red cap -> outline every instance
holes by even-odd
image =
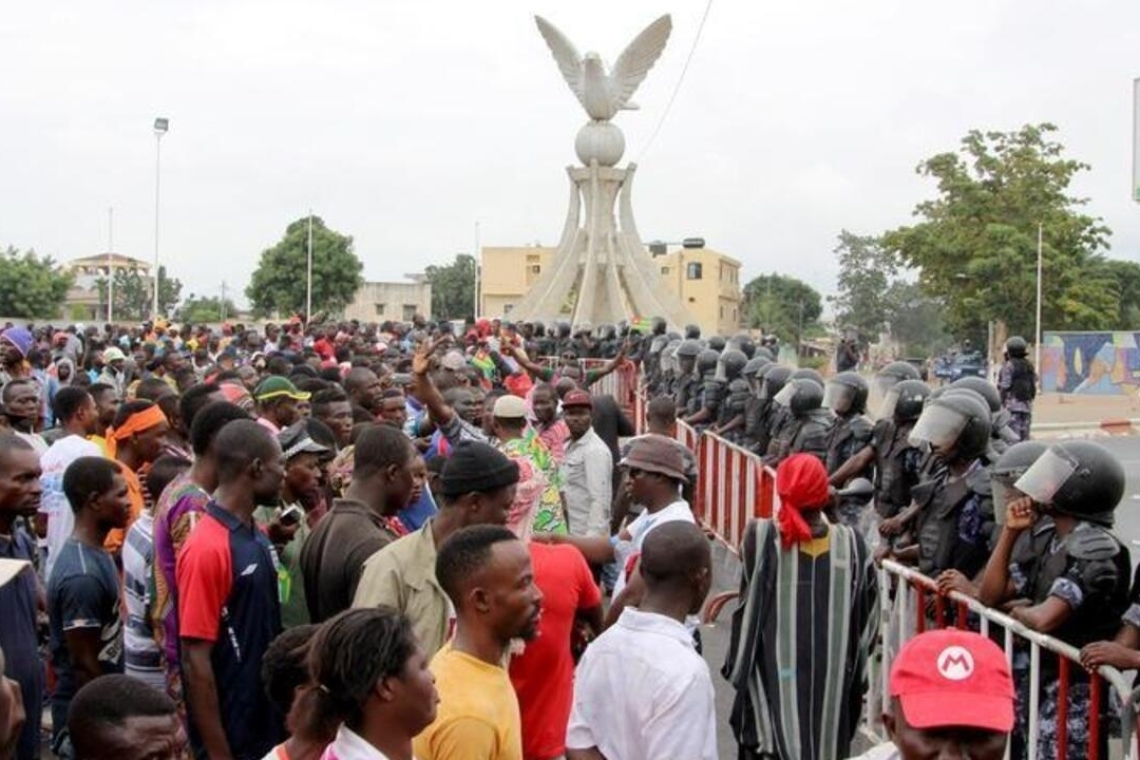
[[[972,727],[999,732],[1010,732],[1014,721],[1014,691],[1009,664],[1003,652],[993,641],[976,633],[950,629],[922,633],[906,644],[899,653],[891,670],[889,685],[891,696],[899,699],[907,724],[920,729],[954,726]]]
[[[585,407],[592,408],[592,400],[591,396],[588,392],[581,390],[573,390],[566,393],[562,400],[562,408],[573,407]]]

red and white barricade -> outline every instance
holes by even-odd
[[[1068,757],[1067,731],[1070,705],[1068,698],[1072,674],[1082,670],[1077,649],[1057,639],[1030,629],[1007,615],[957,591],[940,595],[933,580],[912,568],[885,559],[880,567],[881,643],[882,660],[873,681],[874,694],[869,694],[863,731],[882,741],[889,739],[881,723],[882,706],[890,701],[888,678],[892,661],[907,640],[926,630],[950,627],[976,630],[1002,644],[1012,664],[1015,650],[1029,652],[1028,704],[1018,702],[1017,709],[1026,713],[1026,758],[1034,760],[1041,756],[1039,730],[1042,683],[1042,658],[1055,658],[1058,685],[1056,747],[1050,754],[1060,760],[1078,760]],[[1088,724],[1088,743],[1074,754],[1083,760],[1106,760],[1110,757],[1140,760],[1140,748],[1137,743],[1139,729],[1130,680],[1115,668],[1103,666],[1089,676],[1089,715],[1079,717]],[[1114,694],[1120,710],[1121,736],[1110,738],[1099,706],[1109,693]]]

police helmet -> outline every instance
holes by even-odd
[[[1000,395],[996,386],[983,378],[975,376],[968,376],[959,379],[950,384],[949,389],[955,389],[964,388],[980,394],[990,410],[991,414],[998,412],[1002,407]]]
[[[715,372],[719,359],[719,352],[709,349],[704,349],[698,355],[696,361],[697,372],[702,375]]]
[[[1056,511],[1111,526],[1113,512],[1123,496],[1125,485],[1125,475],[1122,465],[1114,455],[1101,445],[1090,441],[1075,440],[1054,444],[1015,482],[1014,487],[1037,502],[1051,507]]]
[[[557,324],[557,337],[564,339],[569,338],[571,334],[571,326],[569,322],[562,321]]]
[[[742,351],[734,349],[726,349],[720,356],[720,361],[724,371],[725,378],[731,380],[739,377],[748,360]]]
[[[675,331],[670,331],[666,334],[669,340],[682,340],[681,334]]]
[[[684,329],[684,337],[687,339],[699,339],[701,336],[701,331],[699,326],[694,324],[687,324]]]
[[[759,371],[765,366],[771,364],[770,361],[761,357],[754,357],[746,363],[741,373],[744,377],[751,377],[756,376]]]
[[[667,329],[667,323],[662,317],[654,317],[651,323],[652,327],[651,331],[653,335],[663,335]]]
[[[546,328],[544,323],[540,321],[533,322],[534,333],[535,337],[544,338],[546,335]]]
[[[740,332],[734,336],[729,342],[730,346],[733,346],[745,354],[746,357],[751,358],[755,355],[756,346],[755,342],[750,334],[746,332]]]
[[[678,358],[695,358],[701,353],[702,349],[699,342],[694,339],[685,339],[678,346],[675,353]]]
[[[984,401],[976,393],[966,390],[958,390],[945,393],[927,403],[910,435],[911,444],[928,443],[935,447],[944,449],[953,446],[952,452],[958,460],[971,460],[987,452],[991,431],[991,415]]]
[[[1016,443],[1006,449],[991,467],[992,491],[996,523],[1002,526],[1005,522],[1007,507],[1010,500],[1020,495],[1016,492],[1015,483],[1036,461],[1048,448],[1044,442],[1029,440]]]
[[[813,380],[822,388],[825,386],[825,381],[821,374],[816,370],[808,368],[800,368],[793,371],[789,379],[800,379],[804,378]]]
[[[917,419],[921,413],[924,405],[932,393],[928,385],[920,380],[911,379],[898,382],[887,392],[882,402],[878,415],[880,419],[892,419],[896,422],[904,422]]]
[[[753,357],[756,358],[763,358],[772,362],[776,361],[776,357],[770,349],[764,346],[760,346],[755,349]]]
[[[775,402],[789,409],[794,416],[799,417],[821,407],[824,394],[824,390],[822,385],[807,377],[796,378],[792,377],[774,398]]]
[[[599,329],[600,337],[604,340],[613,340],[616,335],[616,327],[612,324],[602,324]]]
[[[715,335],[708,338],[708,348],[718,352],[723,351],[726,345],[726,341],[723,336]]]
[[[763,378],[763,383],[759,396],[762,399],[772,400],[785,386],[791,374],[791,370],[781,365],[772,364],[764,371]]]
[[[1012,358],[1026,358],[1028,350],[1028,345],[1025,339],[1019,336],[1013,336],[1006,342],[1005,351],[1008,356]]]
[[[826,384],[823,405],[840,415],[850,414],[861,414],[865,412],[869,389],[868,383],[861,375],[852,371],[846,371],[837,374]]]

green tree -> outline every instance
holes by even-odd
[[[792,277],[773,273],[756,277],[745,285],[743,292],[743,310],[750,328],[762,328],[766,334],[774,333],[784,342],[790,341],[798,344],[802,336],[813,331],[822,312],[822,296],[807,283]]]
[[[1135,330],[1140,328],[1140,265],[1132,261],[1109,259],[1104,262],[1104,266],[1107,272],[1115,281],[1114,287],[1119,305],[1119,322],[1112,328],[1118,330]]]
[[[116,321],[141,321],[150,319],[153,306],[153,279],[149,276],[144,276],[137,271],[128,271],[124,269],[116,269],[114,273],[114,316]],[[169,317],[181,299],[182,283],[176,278],[169,277],[165,265],[160,265],[158,270],[159,288],[159,314]],[[100,278],[96,283],[100,301],[106,304],[106,278]]]
[[[182,322],[197,324],[222,322],[236,314],[236,307],[230,299],[223,299],[219,297],[199,297],[191,294],[180,307],[178,317]]]
[[[475,258],[468,254],[458,254],[452,263],[443,266],[431,265],[425,268],[425,278],[432,286],[432,315],[435,319],[446,320],[464,319],[474,315],[476,267]]]
[[[255,316],[302,314],[306,306],[308,234],[309,217],[304,217],[289,224],[283,237],[277,244],[263,252],[246,292]],[[340,312],[351,302],[363,283],[363,264],[353,251],[353,238],[327,228],[320,217],[312,217],[312,302],[314,311]]]
[[[839,235],[839,243],[834,251],[839,259],[838,294],[830,299],[835,306],[837,321],[840,326],[855,328],[862,342],[874,342],[886,324],[889,305],[886,297],[891,281],[897,270],[897,262],[895,256],[883,247],[879,238],[871,236],[860,236],[843,229]]]
[[[883,296],[884,312],[893,339],[901,344],[903,355],[915,357],[932,356],[947,348],[952,342],[946,332],[944,319],[945,307],[941,301],[926,294],[918,283],[896,280],[890,284]]]
[[[1119,321],[1119,305],[1105,284],[1108,280],[1099,251],[1106,247],[1110,230],[1098,219],[1081,212],[1088,200],[1071,196],[1068,188],[1076,174],[1089,168],[1086,164],[1064,157],[1064,146],[1049,137],[1057,128],[1045,122],[1008,133],[972,131],[961,141],[961,151],[938,154],[918,165],[917,173],[937,180],[938,196],[915,207],[919,223],[889,231],[882,240],[886,249],[898,254],[903,264],[917,269],[923,291],[945,302],[947,327],[957,336],[984,335],[987,320],[1004,320],[1012,333],[1032,334],[1035,320],[1037,225],[1042,224],[1044,233],[1043,324],[1050,329],[1103,329]]]
[[[59,270],[50,256],[39,257],[32,249],[22,253],[10,246],[0,256],[0,314],[12,317],[50,319],[58,318],[69,289],[73,282],[73,277],[69,274]]]

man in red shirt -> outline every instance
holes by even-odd
[[[574,662],[571,646],[577,621],[581,620],[596,634],[602,630],[603,618],[601,593],[582,554],[574,546],[532,543],[528,544],[535,584],[543,594],[543,612],[537,637],[526,643],[523,653],[513,658],[509,668],[510,677],[519,700],[522,726],[523,754],[525,760],[551,760],[565,755],[566,730],[572,706]]]

